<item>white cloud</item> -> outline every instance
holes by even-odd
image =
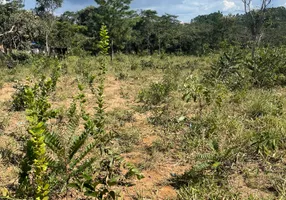
[[[243,9],[243,4],[241,0],[133,0],[131,5],[132,9],[151,9],[156,10],[160,15],[167,13],[179,16],[179,20],[187,22],[199,15],[204,15],[209,14],[213,12],[221,11],[225,14],[231,14],[242,13]],[[71,10],[75,11],[83,8],[89,5],[95,5],[94,0],[64,0],[64,4],[63,7],[57,10],[58,14],[62,13],[66,10]],[[270,6],[286,6],[285,0],[273,0],[273,4]],[[26,0],[26,8],[33,8],[35,5],[35,0]],[[258,6],[261,2],[261,0],[253,0],[254,8]]]
[[[237,7],[235,3],[236,2],[234,2],[230,0],[223,0],[224,7],[223,10],[229,10],[234,8]]]

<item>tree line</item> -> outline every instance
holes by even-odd
[[[131,0],[95,0],[95,5],[87,7],[76,12],[67,11],[58,17],[53,11],[62,6],[63,0],[36,0],[36,7],[32,10],[27,10],[23,9],[23,1],[17,0],[0,6],[0,42],[10,49],[15,49],[22,50],[27,49],[32,41],[43,47],[48,51],[51,46],[56,47],[68,47],[74,52],[88,51],[91,54],[97,54],[99,51],[98,45],[100,28],[102,24],[106,25],[109,31],[111,44],[110,53],[112,55],[117,52],[140,54],[169,53],[195,55],[204,55],[226,47],[232,45],[238,45],[244,48],[248,47],[251,48],[254,38],[257,45],[268,46],[280,46],[286,43],[286,7],[268,8],[257,10],[246,9],[244,14],[229,15],[225,16],[220,11],[205,15],[200,15],[193,19],[188,23],[181,23],[177,16],[168,14],[160,15],[154,10],[145,10],[135,11],[130,8]]]

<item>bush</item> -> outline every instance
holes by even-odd
[[[249,70],[245,68],[243,64],[246,54],[246,53],[238,49],[233,47],[226,52],[223,52],[217,61],[214,62],[211,68],[210,72],[206,73],[205,75],[205,79],[212,83],[216,82],[220,82],[224,84],[230,89],[232,90],[244,88],[249,85]]]
[[[275,86],[284,86],[286,83],[286,54],[285,49],[281,48],[262,48],[257,50],[257,55],[253,60],[250,55],[243,51],[239,49],[233,47],[226,52],[222,53],[218,60],[214,63],[209,73],[205,75],[206,79],[211,82],[215,82],[219,81],[226,85],[233,90],[239,89],[246,88],[250,86],[259,87],[265,87],[269,88]]]
[[[168,85],[165,83],[160,82],[158,83],[152,83],[149,87],[148,89],[144,89],[140,91],[138,97],[140,102],[142,102],[148,107],[157,105],[165,101],[171,90],[170,85]]]
[[[141,61],[141,65],[142,69],[151,68],[155,68],[155,64],[154,64],[153,60],[149,59],[151,60],[144,60],[142,59]]]
[[[54,91],[55,91],[57,82],[60,75],[60,67],[57,66],[57,67],[53,69],[51,76],[52,77],[48,80],[50,84],[51,85],[46,85],[49,87],[44,87],[45,76],[42,76],[40,81],[39,84],[35,84],[32,88],[27,84],[24,85],[22,84],[15,85],[14,87],[16,90],[12,97],[12,110],[17,111],[22,111],[26,109],[29,102],[29,98],[31,98],[31,91],[34,93],[32,94],[37,96],[35,97],[41,96],[43,92],[46,93],[50,93]],[[40,91],[41,87],[43,87],[43,91]]]
[[[21,62],[26,62],[30,59],[31,59],[32,56],[27,52],[23,51],[13,51],[11,55],[11,58],[14,60]]]
[[[257,50],[257,56],[253,59],[255,60],[249,59],[247,59],[245,64],[247,68],[251,69],[252,73],[251,72],[252,80],[252,84],[257,87],[271,87],[279,85],[286,85],[286,50],[282,48],[262,48]]]
[[[30,87],[28,85],[24,85],[20,84],[13,87],[17,90],[16,91],[12,97],[12,110],[17,111],[22,111],[26,109],[27,108],[27,104],[28,98],[27,93],[28,91],[26,90]]]
[[[246,103],[246,111],[247,115],[251,118],[256,118],[268,115],[279,116],[283,114],[283,102],[281,98],[268,92],[262,91],[252,91],[246,98],[245,105]]]

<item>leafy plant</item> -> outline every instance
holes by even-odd
[[[252,147],[253,145],[256,149],[257,153],[261,154],[260,155],[268,157],[269,156],[274,156],[278,148],[280,141],[279,142],[280,138],[274,133],[268,132],[264,132],[256,134],[255,133],[254,140],[252,143]]]
[[[28,140],[26,147],[26,154],[23,160],[21,167],[21,171],[19,181],[20,184],[18,194],[21,197],[32,197],[38,200],[48,199],[48,195],[50,191],[49,185],[46,181],[46,177],[48,165],[48,161],[46,158],[46,152],[45,133],[47,130],[47,126],[46,122],[50,119],[55,117],[57,112],[55,110],[51,110],[51,105],[47,99],[49,90],[54,87],[52,79],[47,80],[43,77],[40,82],[33,87],[25,87],[25,100],[27,120],[29,121],[29,125],[28,132],[30,135],[30,140]]]
[[[249,84],[249,73],[247,69],[243,67],[244,61],[244,60],[247,54],[241,50],[235,47],[231,47],[220,55],[219,59],[212,64],[211,69],[208,73],[205,74],[206,80],[212,83],[215,82],[220,82],[224,84],[230,89],[234,90],[235,89],[241,89],[247,87],[247,84]]]
[[[192,76],[190,76],[186,79],[186,83],[184,86],[185,92],[183,96],[183,99],[188,102],[192,100],[195,102],[199,102],[200,111],[201,113],[205,103],[207,105],[211,103],[211,92],[209,88],[203,84],[196,78]]]
[[[164,83],[160,83],[152,83],[149,87],[148,89],[144,89],[140,91],[138,97],[140,102],[142,102],[146,105],[145,106],[149,107],[157,105],[160,103],[164,102],[168,96],[171,90],[170,86]]]
[[[252,82],[254,86],[259,87],[272,87],[278,85],[285,85],[286,83],[286,75],[285,77],[286,71],[286,64],[285,60],[286,54],[284,49],[282,48],[262,48],[257,50],[256,54],[258,54],[252,59],[246,59],[245,66],[251,70]]]
[[[194,166],[194,167],[191,172],[206,172],[206,170],[210,170],[214,172],[215,176],[220,175],[225,172],[225,171],[234,158],[235,152],[234,153],[235,148],[233,147],[226,150],[225,149],[221,149],[219,144],[217,141],[213,140],[209,145],[212,151],[211,153],[202,154],[197,156],[197,159],[203,161]]]
[[[42,76],[42,77],[39,83],[34,84],[33,88],[28,84],[19,84],[13,87],[17,90],[16,91],[12,97],[12,110],[18,111],[22,111],[26,109],[30,106],[31,96],[31,92],[37,98],[41,98],[41,95],[44,95],[45,97],[56,89],[56,85],[60,75],[60,66],[57,66],[57,67],[53,69],[51,76],[49,80],[46,81],[49,83],[45,83],[45,76]]]

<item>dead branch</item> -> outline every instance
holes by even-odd
[[[15,26],[11,26],[13,27],[8,31],[2,34],[0,34],[0,38],[1,37],[14,32],[14,30]]]

